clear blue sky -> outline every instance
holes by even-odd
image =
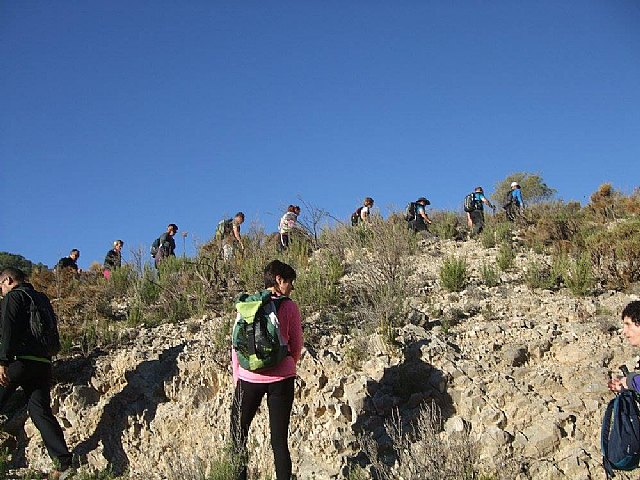
[[[123,238],[128,248],[148,244],[173,221],[190,234],[189,243],[209,238],[220,218],[241,209],[273,231],[282,208],[300,196],[345,220],[366,194],[375,198],[377,207],[404,206],[408,200],[427,195],[435,208],[459,208],[465,194],[478,183],[489,189],[510,172],[538,172],[565,199],[585,200],[604,180],[629,193],[640,181],[640,1],[603,1],[316,1],[27,1],[0,2],[0,188],[2,203],[0,248],[51,265],[75,246],[82,251],[81,268],[96,260],[101,261],[115,238]]]

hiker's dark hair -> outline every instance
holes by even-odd
[[[629,318],[636,324],[640,326],[640,301],[632,301],[623,309],[622,314],[622,319]]]
[[[18,283],[22,283],[26,281],[27,275],[21,270],[13,267],[9,267],[2,270],[0,277],[4,278],[5,277],[11,278],[13,282]]]
[[[369,197],[366,197],[364,200],[364,205],[371,204],[373,205],[374,202],[373,198]]]
[[[167,228],[172,228],[176,233],[178,230],[178,226],[176,224],[172,223],[170,223]]]
[[[234,217],[239,217],[243,219],[244,221],[245,217],[245,214],[242,212],[240,211],[236,213]]]
[[[288,206],[287,211],[288,212],[294,213],[296,209],[296,206],[291,204],[291,205]]]
[[[279,260],[273,260],[267,264],[264,270],[264,282],[265,288],[275,287],[277,285],[276,280],[276,276],[280,276],[287,281],[294,281],[296,278],[296,272],[291,266]]]
[[[78,249],[75,248],[71,250],[69,255],[74,254],[72,253],[77,253],[79,256],[80,252]]]
[[[479,186],[475,188],[475,192],[483,193],[483,188],[480,186]]]

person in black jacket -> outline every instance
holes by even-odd
[[[124,244],[123,240],[116,240],[113,244],[113,248],[106,254],[103,265],[103,273],[105,278],[108,279],[110,278],[111,271],[121,267],[122,262],[121,251]]]
[[[52,386],[52,361],[42,344],[32,335],[30,327],[30,306],[33,298],[44,298],[47,307],[54,311],[45,295],[35,291],[32,285],[26,282],[26,276],[21,270],[6,267],[0,274],[0,285],[3,296],[0,317],[0,411],[2,411],[8,399],[19,386],[23,389],[28,401],[28,412],[34,424],[39,431],[49,454],[56,464],[56,468],[48,478],[57,479],[66,478],[71,472],[72,456],[67,447],[62,430],[51,409],[50,391]]]
[[[77,262],[80,256],[80,251],[77,249],[72,249],[68,257],[64,257],[59,260],[56,266],[56,271],[61,271],[68,270],[77,273],[80,271]]]

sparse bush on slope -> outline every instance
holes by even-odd
[[[440,280],[442,287],[451,292],[458,292],[464,289],[468,281],[467,272],[468,267],[465,259],[453,257],[446,257],[444,260],[440,270]]]

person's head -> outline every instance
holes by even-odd
[[[237,212],[234,217],[236,225],[237,223],[238,225],[243,223],[245,219],[245,216],[243,212]]]
[[[296,206],[298,205],[294,206],[294,213],[297,215],[299,215],[301,211],[301,210],[300,206]]]
[[[291,213],[295,213],[296,207],[295,205],[289,205],[287,209],[287,212]]]
[[[77,261],[80,256],[80,251],[77,249],[72,249],[68,257],[75,261]]]
[[[632,301],[624,308],[622,313],[623,327],[623,334],[631,346],[640,346],[640,301]]]
[[[421,197],[415,202],[420,204],[424,206],[425,206],[429,204],[429,202],[425,197]]]
[[[512,190],[518,188],[520,188],[520,184],[519,186],[518,182],[514,181],[512,182],[511,183],[511,188]]]
[[[169,224],[167,228],[167,232],[170,236],[174,236],[177,232],[178,231],[178,227],[176,224],[172,223],[170,224]]]
[[[26,275],[22,270],[15,268],[4,268],[0,274],[0,284],[1,290],[3,295],[5,295],[14,288],[18,285],[24,283],[27,279]]]
[[[115,240],[113,243],[113,247],[115,251],[119,252],[121,251],[124,244],[125,243],[121,240]]]
[[[483,190],[484,189],[480,186],[479,186],[475,188],[475,192],[478,193],[484,193]]]
[[[366,197],[364,200],[364,206],[368,207],[372,207],[374,205],[374,201],[373,198],[369,197]]]
[[[274,260],[267,264],[264,270],[264,284],[266,289],[272,289],[277,293],[288,296],[294,288],[293,283],[296,278],[296,271],[289,265],[284,263],[279,260]]]

